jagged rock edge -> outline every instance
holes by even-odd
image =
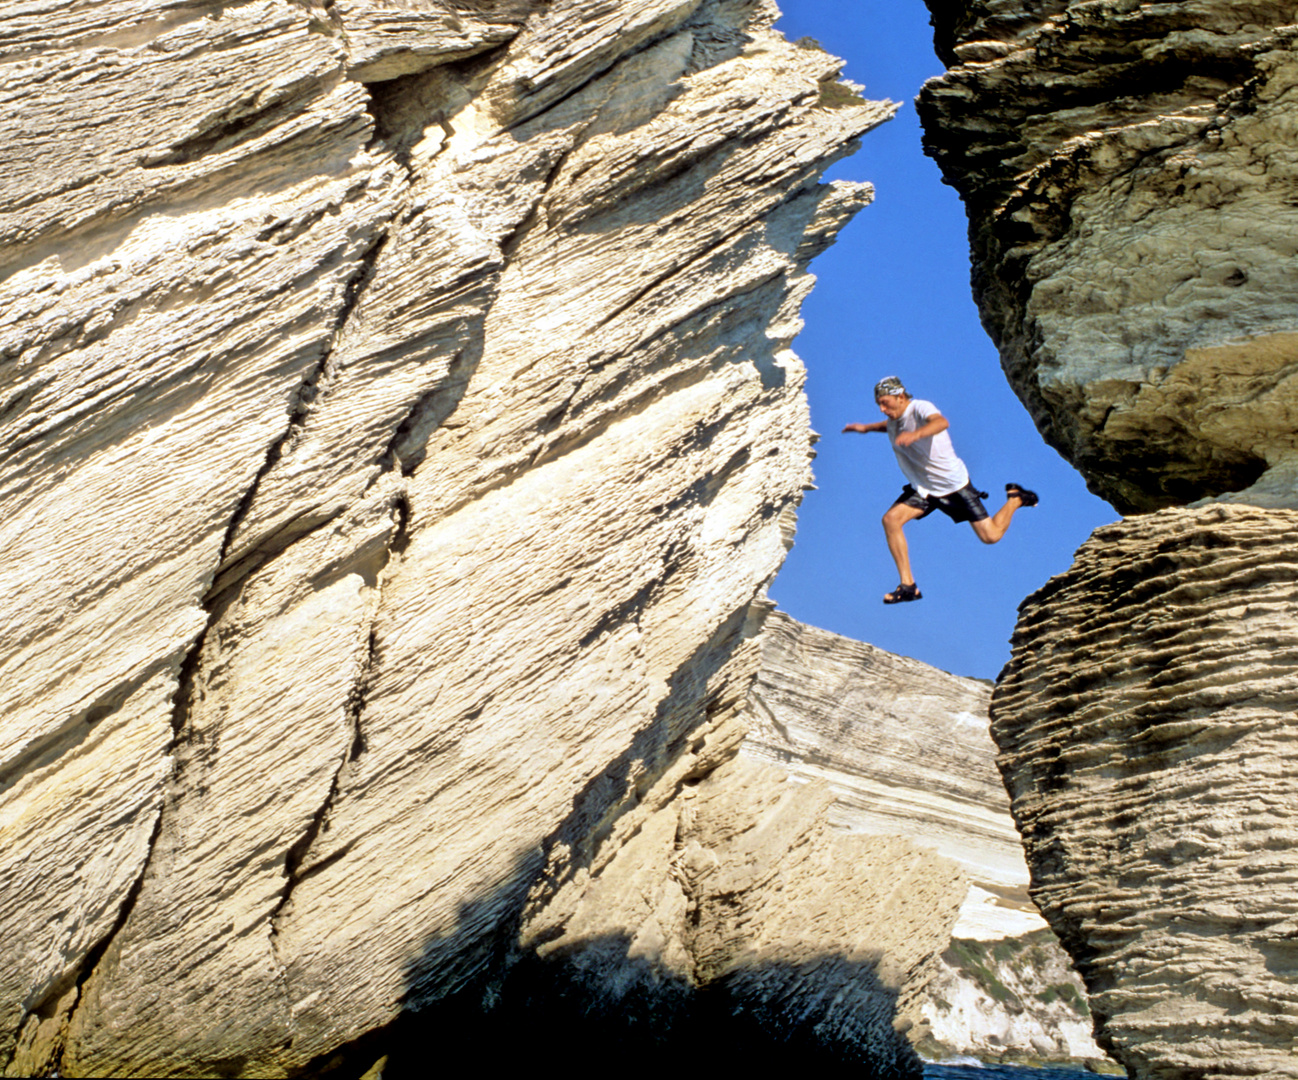
[[[377,229],[377,235],[360,257],[360,265],[348,284],[328,347],[293,395],[295,402],[282,435],[269,446],[263,463],[230,518],[212,574],[212,584],[201,599],[208,621],[182,657],[171,721],[173,736],[165,751],[171,756],[184,742],[204,648],[210,632],[235,589],[266,562],[341,515],[337,512],[278,547],[251,551],[242,559],[227,565],[232,540],[251,508],[261,484],[309,419],[339,336],[372,276],[378,258],[402,209],[398,207]],[[356,702],[347,709],[354,733],[326,799],[305,834],[286,853],[286,888],[272,918],[272,943],[276,932],[273,922],[286,909],[294,886],[325,864],[316,864],[302,871],[301,862],[326,818],[344,768],[364,750],[361,726],[366,684],[375,669],[375,639],[371,629],[370,648],[352,692]],[[69,1023],[80,1004],[80,989],[93,975],[134,908],[150,869],[169,807],[184,792],[177,787],[184,765],[173,765],[169,792],[161,799],[139,873],[126,894],[112,928],[84,956],[75,979],[78,993],[67,1014]],[[535,111],[521,114],[504,130],[510,130],[547,113],[630,58],[645,52],[683,30],[697,11],[678,24],[657,33],[626,52],[617,53],[572,90]],[[725,246],[777,208],[810,192],[803,182],[786,197],[742,224],[734,233],[653,282],[635,296],[627,308]],[[560,156],[530,214],[500,244],[505,260],[537,223],[545,198],[569,157],[586,140],[584,127],[572,148]],[[368,492],[398,464],[394,451],[403,426],[417,416],[426,399],[421,398],[397,426],[382,459],[384,470],[364,489]],[[408,530],[410,509],[401,495],[398,529],[388,545],[389,558]],[[745,295],[787,274],[782,269],[734,295]],[[733,296],[703,306],[690,317],[715,309]],[[688,750],[701,748],[696,729],[693,737],[684,736]],[[701,778],[689,773],[676,786],[676,790]],[[44,996],[43,1005],[67,985],[64,981]],[[564,407],[565,413],[586,379],[582,377]],[[507,486],[517,476],[508,476],[488,490]],[[23,1013],[19,1030],[40,1006]],[[64,1047],[60,1044],[51,1057],[61,1063]],[[381,593],[370,622],[377,621],[381,604]],[[471,503],[489,492],[483,490],[460,506]],[[348,853],[345,849],[329,859],[331,863]],[[452,128],[443,117],[440,121],[444,129]],[[237,572],[221,578],[222,570]],[[397,160],[408,174],[407,163]],[[609,316],[615,319],[625,308]],[[503,51],[508,42],[495,47]]]
[[[349,845],[322,861],[303,867],[312,845],[326,825],[329,812],[337,795],[342,774],[348,765],[364,752],[362,721],[368,690],[376,670],[377,644],[374,629],[382,610],[382,575],[391,563],[391,555],[408,541],[411,510],[403,492],[395,501],[398,518],[397,527],[387,546],[389,560],[379,571],[378,595],[370,619],[369,648],[351,693],[347,713],[353,736],[333,778],[328,793],[303,834],[286,852],[284,870],[286,881],[283,893],[269,919],[271,951],[279,963],[278,945],[279,925],[291,902],[293,891],[302,881],[345,857],[350,851]],[[401,216],[399,207],[362,258],[362,266],[348,287],[348,294],[332,334],[331,343],[316,370],[298,391],[299,404],[290,419],[289,427],[268,453],[266,462],[248,491],[229,527],[218,566],[222,564],[231,539],[251,506],[261,481],[281,458],[283,450],[303,425],[310,414],[316,388],[327,371],[333,347],[373,273],[379,256],[390,234],[391,222]],[[572,146],[560,155],[549,172],[530,212],[499,244],[504,265],[493,273],[497,278],[509,264],[510,255],[537,224],[543,212],[544,200],[573,152],[581,146],[593,119],[583,126]],[[367,485],[361,499],[375,487],[383,477],[398,469],[402,475],[410,475],[395,453],[403,431],[412,426],[429,401],[441,391],[436,389],[421,396],[396,426],[380,460],[383,465],[381,472]],[[619,55],[568,94],[534,113],[515,120],[506,130],[511,130],[548,112],[601,77],[627,59],[678,33],[680,27],[658,34],[637,48]],[[452,513],[511,483],[526,469],[522,466],[446,512]],[[649,286],[635,297],[634,303],[675,275],[729,242],[728,238]],[[588,372],[576,384],[561,408],[559,422],[592,372]],[[455,134],[454,124],[440,113],[433,119],[449,137]],[[133,889],[132,898],[138,894],[161,822],[161,814],[140,879]],[[661,586],[662,580],[658,577],[638,608],[635,618],[637,622],[653,591]],[[236,580],[224,584],[222,591],[233,587],[254,570],[253,565]],[[341,511],[315,525],[310,531],[315,531],[340,516]],[[205,630],[195,645],[192,655],[200,654],[206,635]],[[745,223],[735,236],[761,219],[760,215]],[[114,929],[114,936],[129,914],[127,909]],[[411,171],[407,161],[399,161],[409,176]],[[546,447],[540,446],[533,458],[544,454]],[[508,42],[489,51],[505,51]],[[548,838],[541,846],[548,851],[552,841]],[[444,145],[425,166],[444,152]],[[289,547],[305,534],[293,536]],[[804,193],[800,187],[790,198]],[[458,354],[451,364],[452,369],[460,358]],[[255,558],[256,552],[249,552],[249,560]]]
[[[671,26],[660,30],[626,51],[615,51],[606,63],[598,63],[591,70],[587,78],[574,85],[570,91],[544,103],[541,107],[531,111],[522,107],[504,129],[510,131],[541,116],[567,101],[626,60],[638,55],[686,29],[689,23],[696,18],[705,0],[695,0],[695,7],[690,13]],[[536,87],[529,77],[522,80],[526,92],[532,92]],[[590,126],[588,122],[583,128],[583,133]]]

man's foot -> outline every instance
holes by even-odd
[[[1005,486],[1007,497],[1016,497],[1020,499],[1022,506],[1029,507],[1035,506],[1039,503],[1039,498],[1037,494],[1014,483],[1007,483]]]
[[[897,588],[883,597],[883,603],[888,604],[918,600],[923,597],[916,584],[899,584]]]

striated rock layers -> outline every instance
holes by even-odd
[[[1251,504],[1295,507],[1298,464],[1291,418],[1298,401],[1292,366],[1298,358],[1298,278],[1291,269],[1298,244],[1298,210],[1292,195],[1298,167],[1295,144],[1298,10],[1280,0],[1192,0],[1175,4],[1133,0],[929,0],[948,73],[926,84],[919,101],[928,148],[967,205],[973,251],[975,295],[1010,381],[1048,441],[1080,469],[1093,490],[1124,512],[1155,509],[1234,491]]]
[[[1298,350],[1298,218],[1294,190],[1298,12],[1292,3],[1204,0],[1173,4],[1123,0],[931,3],[940,50],[953,68],[922,92],[927,145],[965,200],[970,216],[975,292],[1011,382],[1048,439],[1122,512],[1158,511],[1098,530],[1070,570],[1025,601],[1010,663],[992,700],[993,732],[1033,874],[1033,896],[1085,976],[1100,1041],[1137,1077],[1298,1076],[1298,984],[1293,735],[1294,549],[1298,470],[1294,441]]]
[[[949,860],[963,872],[964,904],[918,1010],[924,1021],[910,1035],[928,1056],[975,1055],[984,1060],[1057,1061],[1098,1059],[1081,984],[1027,894],[1028,874],[986,725],[991,686],[980,680],[959,677],[774,613],[765,623],[762,636],[762,665],[750,697],[750,732],[742,747],[743,757],[780,764],[799,782],[828,785],[834,797],[829,820],[851,834],[902,837]]]
[[[798,622],[777,611],[766,620],[762,637],[762,665],[750,696],[750,729],[742,753],[786,768],[797,778],[827,782],[836,794],[831,820],[840,828],[865,833],[903,836],[959,864],[982,897],[1000,896],[1000,903],[976,905],[963,930],[973,930],[976,923],[991,936],[1044,927],[1026,894],[1027,871],[993,758],[994,748],[986,733],[990,686],[983,681],[951,675],[923,663]]]
[[[782,41],[764,0],[592,0],[372,3],[21,0],[3,12],[5,169],[0,172],[0,883],[0,1059],[12,1075],[275,1075],[322,1068],[341,1046],[481,980],[552,890],[627,839],[616,827],[650,790],[661,805],[734,755],[737,713],[756,665],[754,600],[780,564],[808,469],[810,435],[793,339],[809,261],[870,196],[866,185],[818,185],[820,171],[893,110],[835,85],[838,60]],[[752,935],[702,950],[721,966],[783,953]],[[848,896],[824,897],[840,923]],[[679,863],[692,882],[707,866]]]
[[[1298,775],[1293,767],[1298,679],[1293,670],[1295,582],[1298,578],[1298,513],[1228,506],[1163,512],[1098,530],[1069,569],[1027,600],[994,702],[994,732],[1033,874],[1034,895],[1084,975],[1100,1041],[1138,1077],[1298,1077]]]
[[[508,966],[502,985],[490,989],[491,1019],[512,1037],[535,1037],[534,1045],[576,1024],[590,1052],[633,1053],[640,1063],[670,1066],[683,1056],[700,1067],[761,1069],[776,1065],[884,1077],[919,1076],[921,1061],[904,1035],[919,1025],[926,987],[958,914],[966,883],[958,866],[899,837],[853,835],[831,828],[827,815],[834,796],[824,783],[790,784],[785,773],[741,754],[697,780],[701,762],[686,757],[617,822],[610,837],[556,846],[556,858],[527,908],[518,944],[522,956]]]

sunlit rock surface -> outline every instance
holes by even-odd
[[[1298,577],[1298,513],[1223,506],[1161,513],[1098,529],[1073,566],[1025,601],[1011,660],[993,701],[993,729],[1034,877],[1034,896],[1083,972],[1103,1042],[1140,1077],[1298,1076],[1298,977],[1294,941],[1298,918],[1298,773],[1293,766],[1298,678],[1293,673],[1294,584]]]
[[[800,623],[777,611],[767,620],[762,639],[762,666],[750,697],[749,731],[743,753],[788,769],[795,777],[825,781],[834,792],[832,823],[851,832],[903,836],[958,863],[974,887],[957,931],[961,936],[994,938],[1045,927],[1027,895],[1028,872],[994,760],[994,747],[987,733],[990,685],[984,681],[951,675],[924,663]]]
[[[823,168],[893,110],[832,85],[841,62],[770,32],[775,8],[758,0],[564,0],[544,5],[132,2],[86,5],[26,0],[0,12],[5,69],[0,215],[0,802],[1,1058],[12,1075],[279,1075],[316,1066],[363,1035],[471,983],[489,967],[561,838],[600,828],[738,710],[757,662],[751,604],[780,565],[808,470],[810,437],[794,338],[808,261],[870,197],[867,185],[818,185]]]
[[[926,146],[963,198],[970,216],[975,296],[1012,385],[1049,441],[1080,469],[1092,488],[1123,512],[1160,508],[1227,493],[1249,504],[1298,507],[1293,416],[1298,400],[1291,369],[1298,358],[1298,209],[1292,197],[1298,162],[1292,130],[1298,121],[1298,29],[1294,4],[1277,0],[1196,0],[1177,4],[1115,0],[929,1],[947,74],[926,84],[920,99]]]
[[[827,786],[833,795],[829,820],[849,835],[902,837],[949,860],[963,870],[961,908],[918,1011],[924,1022],[911,1035],[928,1056],[975,1055],[986,1060],[1078,1061],[1103,1057],[1093,1040],[1081,984],[1027,893],[1029,876],[988,731],[989,685],[798,622],[778,612],[767,618],[762,637],[762,666],[750,697],[749,731],[742,756],[782,766],[796,782]]]
[[[571,1027],[576,1016],[593,1045],[669,1063],[684,1054],[701,1065],[791,1065],[885,1077],[918,1076],[921,1062],[904,1035],[920,1023],[925,989],[957,917],[967,882],[957,865],[900,837],[855,835],[830,827],[828,813],[834,797],[825,783],[789,783],[784,772],[742,754],[699,781],[688,758],[617,823],[612,841],[586,855],[590,842],[555,848],[558,858],[530,904],[520,941],[535,952],[514,970],[500,993],[509,1030],[548,1031]]]
[[[926,1058],[940,1061],[959,1056],[973,1057],[983,1062],[1040,1066],[1061,1065],[1114,1074],[1126,1073],[1095,1044],[1090,1015],[1082,982],[1049,927],[1029,933],[989,940],[954,938],[940,958],[938,969],[926,988],[925,1030],[917,1045]]]

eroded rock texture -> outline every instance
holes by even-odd
[[[1095,1043],[1085,989],[1068,956],[1047,926],[1031,933],[994,940],[955,938],[940,959],[939,968],[925,992],[929,1002],[924,1011],[929,1026],[919,1048],[927,1059],[941,1061],[966,1054],[980,1061],[1034,1066],[1065,1065],[1094,1072],[1126,1075]]]
[[[1084,473],[1092,489],[1124,512],[1155,509],[1231,492],[1250,504],[1294,507],[1298,468],[1291,417],[1298,402],[1292,372],[1298,356],[1298,277],[1291,268],[1298,245],[1298,211],[1292,195],[1298,164],[1295,146],[1298,16],[1293,3],[1274,0],[1197,0],[1171,4],[1132,0],[929,0],[947,73],[926,85],[920,99],[927,147],[967,203],[974,260],[974,288],[985,325],[1000,348],[1003,367],[1045,437]]]
[[[1298,11],[1292,3],[1202,0],[1174,4],[1123,0],[931,3],[941,52],[953,68],[921,95],[929,149],[964,198],[970,216],[975,293],[1010,380],[1048,439],[1121,511],[1159,511],[1097,531],[1071,570],[1035,594],[1023,607],[1012,660],[993,701],[994,731],[1034,876],[1034,896],[1084,973],[1106,1045],[1139,1077],[1295,1076],[1297,970],[1290,945],[1295,909],[1290,745],[1293,509],[1298,507],[1294,433],[1298,220],[1294,200]],[[1174,506],[1210,499],[1224,507],[1187,512]]]
[[[1078,965],[1087,984],[1100,1041],[1139,1078],[1298,1077],[1298,880],[1294,714],[1298,691],[1292,660],[1295,640],[1294,583],[1298,578],[1298,515],[1285,511],[1216,506],[1163,512],[1102,528],[1079,551],[1075,565],[1025,601],[1009,664],[993,698],[993,733],[1032,871],[1034,897]]]
[[[870,196],[866,185],[817,185],[820,171],[893,108],[826,91],[840,62],[770,32],[775,9],[760,0],[563,0],[547,4],[199,2],[69,4],[25,0],[3,12],[5,169],[0,172],[0,706],[1,1058],[15,1075],[282,1075],[474,980],[500,948],[559,836],[596,829],[738,709],[756,663],[750,603],[780,564],[810,456],[801,364],[790,351],[809,260]]]
[[[800,623],[779,612],[768,618],[762,637],[762,666],[750,697],[750,731],[743,748],[745,755],[789,769],[796,776],[828,782],[836,794],[831,820],[841,828],[874,834],[903,836],[958,863],[978,890],[963,931],[996,935],[1044,927],[1026,895],[1027,871],[994,762],[994,747],[987,736],[989,683],[946,673],[924,663]]]
[[[1080,983],[1027,893],[1029,873],[995,761],[996,748],[988,732],[989,683],[949,674],[924,663],[797,622],[778,612],[768,618],[762,632],[762,665],[749,699],[749,732],[741,756],[779,765],[800,783],[826,784],[834,796],[828,820],[850,835],[902,838],[955,864],[962,872],[963,904],[916,1012],[921,1019],[908,1034],[930,1059],[972,1054],[983,1060],[1077,1061],[1099,1059]]]

